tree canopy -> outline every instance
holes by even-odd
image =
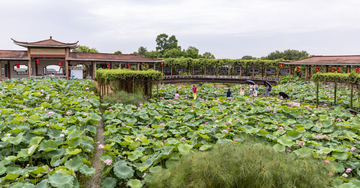
[[[167,34],[163,33],[163,34],[158,35],[156,39],[156,45],[157,43],[156,50],[159,51],[161,52],[159,53],[164,53],[166,49],[167,50],[173,49],[178,47],[178,41],[175,36],[176,35],[173,35],[169,37]]]
[[[122,54],[122,52],[121,51],[118,51],[114,52],[114,54]]]
[[[147,48],[142,46],[138,48],[138,54],[143,56],[144,55],[147,53]]]
[[[96,48],[91,48],[87,46],[83,45],[82,45],[77,48],[72,50],[72,52],[79,52],[94,53],[99,53],[98,49],[97,51]]]
[[[272,52],[267,56],[263,58],[265,59],[270,60],[280,59],[289,60],[298,60],[302,58],[308,57],[309,55],[309,53],[305,51],[291,50],[289,49],[282,52],[278,51]]]

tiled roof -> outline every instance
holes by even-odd
[[[97,61],[117,61],[122,62],[120,61],[139,62],[158,62],[163,60],[156,60],[148,58],[135,54],[118,54],[98,53],[93,53],[75,52],[70,52],[69,58],[66,59],[73,60],[86,60]]]
[[[13,59],[17,59],[21,60],[22,59],[27,60],[28,58],[28,56],[27,51],[11,50],[0,50],[0,59],[6,59],[10,60]]]
[[[281,63],[288,64],[296,64],[302,65],[300,64],[307,65],[360,65],[360,55],[345,55],[343,56],[314,56],[299,60],[287,62],[283,62]]]
[[[67,47],[74,48],[76,47],[78,42],[74,43],[65,43],[54,40],[53,40],[51,36],[50,39],[40,41],[36,42],[23,42],[17,41],[13,39],[11,40],[13,40],[15,44],[26,47]]]

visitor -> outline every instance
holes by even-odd
[[[254,88],[254,96],[257,97],[258,91],[258,85],[256,83],[254,86],[255,90]]]
[[[231,95],[232,94],[230,89],[228,89],[227,93],[227,97],[230,97]]]
[[[269,96],[269,90],[270,88],[268,84],[266,84],[266,90],[265,95],[268,96]]]
[[[253,85],[250,85],[249,88],[250,92],[250,96],[254,95],[253,94]]]
[[[243,86],[240,90],[240,95],[243,96],[245,95],[245,88]]]
[[[196,100],[196,95],[197,89],[195,85],[193,85],[193,88],[192,88],[194,100]]]
[[[179,92],[177,90],[174,98],[175,99],[179,99]]]

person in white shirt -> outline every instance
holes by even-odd
[[[250,96],[254,95],[253,94],[253,85],[250,85],[249,88],[250,92]]]
[[[174,99],[179,99],[179,95],[178,90],[175,95]]]

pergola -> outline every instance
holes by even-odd
[[[134,54],[119,54],[97,53],[71,52],[71,50],[78,47],[78,42],[72,43],[65,43],[54,40],[50,35],[50,39],[34,42],[23,42],[12,39],[14,43],[27,49],[26,51],[16,50],[0,50],[0,68],[5,74],[5,78],[18,78],[43,76],[47,73],[46,66],[53,65],[58,65],[62,71],[56,74],[56,77],[64,78],[68,79],[70,70],[74,66],[78,64],[83,64],[89,69],[88,76],[95,80],[96,74],[96,64],[108,64],[110,69],[117,65],[120,69],[124,66],[129,65],[136,65],[138,70],[139,70],[142,63],[148,64],[148,66],[153,65],[153,69],[155,70],[155,62],[161,62],[161,60],[156,60],[144,57]],[[15,69],[14,65],[26,67],[26,71],[19,74]]]
[[[341,71],[344,73],[350,73],[351,71],[351,67],[360,66],[360,55],[344,55],[342,56],[313,56],[306,58],[294,61],[286,62],[279,62],[284,64],[289,65],[289,75],[293,75],[295,71],[295,68],[299,66],[304,67],[305,67],[305,76],[307,80],[308,78],[308,74],[310,74],[310,79],[311,77],[312,71],[312,67],[316,67],[323,66],[325,67],[324,72],[326,73],[330,72],[329,68],[331,68],[346,67],[346,71]]]

